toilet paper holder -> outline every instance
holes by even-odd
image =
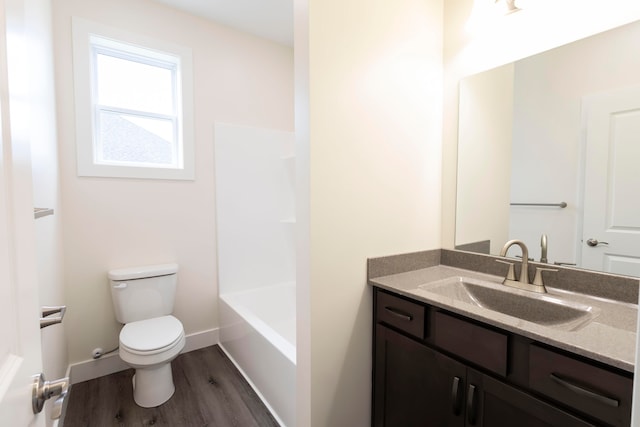
[[[40,319],[40,329],[56,324],[61,323],[66,312],[66,306],[42,306],[42,316]],[[59,315],[51,317],[53,314],[59,314]]]

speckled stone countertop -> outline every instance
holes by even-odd
[[[430,291],[430,285],[441,285],[443,280],[458,277],[464,277],[497,284],[501,284],[503,277],[434,262],[436,256],[429,251],[430,261],[425,265],[432,265],[425,268],[417,268],[402,272],[375,277],[369,276],[369,284],[480,321],[529,338],[630,372],[634,371],[636,341],[637,313],[637,305],[624,300],[629,297],[618,300],[547,286],[548,295],[594,307],[599,313],[591,322],[574,330],[566,330],[531,322],[488,309],[448,296]],[[402,270],[422,266],[420,262],[410,262],[410,267],[405,266]],[[438,262],[441,256],[437,254]],[[384,273],[385,269],[378,271]]]

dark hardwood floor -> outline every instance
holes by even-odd
[[[172,363],[173,374],[176,391],[172,398],[161,406],[154,408],[141,408],[133,402],[131,381],[134,371],[131,369],[73,385],[61,427],[83,427],[120,426],[225,427],[229,426],[248,427],[278,427],[278,424],[253,390],[218,346],[213,346],[180,355]]]

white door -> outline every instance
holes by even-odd
[[[585,121],[586,155],[584,186],[584,206],[582,244],[582,267],[627,275],[640,276],[640,88],[630,88],[587,97],[583,102],[585,113],[583,117]]]
[[[0,422],[1,426],[45,426],[44,414],[34,415],[31,402],[32,376],[40,373],[42,369],[41,342],[38,318],[40,317],[37,281],[29,138],[29,127],[35,125],[29,122],[29,84],[24,80],[25,72],[23,54],[27,41],[23,29],[24,8],[21,0],[0,0],[0,304]]]

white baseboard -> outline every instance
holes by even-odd
[[[185,353],[214,345],[219,344],[219,328],[216,328],[208,330],[199,332],[187,335],[186,340],[185,346],[181,353]]]
[[[225,348],[223,343],[218,343],[221,349],[247,382],[271,414],[276,420],[279,425],[283,427],[287,427],[285,423],[282,420],[266,398],[260,391],[243,369],[236,361],[231,354]]]
[[[75,384],[124,370],[130,368],[119,358],[118,351],[104,356],[99,359],[91,359],[73,364],[69,365],[67,372],[71,384]],[[185,346],[181,353],[185,353],[210,346],[215,345],[219,343],[219,329],[215,328],[209,330],[193,333],[186,336],[186,341]]]

